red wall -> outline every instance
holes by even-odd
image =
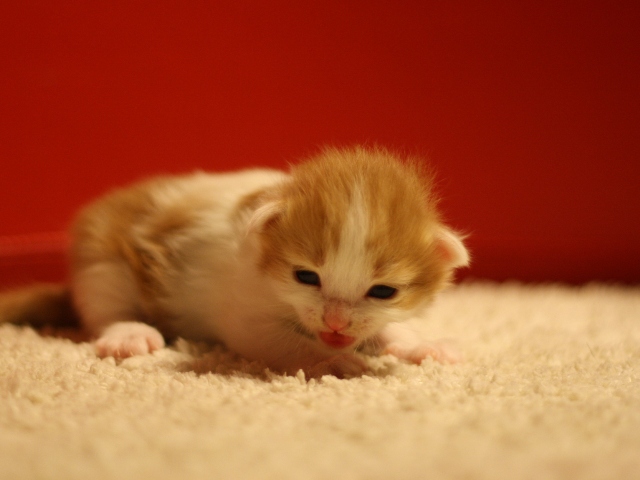
[[[329,1],[319,2],[164,2],[1,2],[0,11],[0,286],[35,279],[56,279],[64,276],[61,235],[74,211],[87,200],[116,185],[156,173],[286,164],[322,145],[372,142],[429,155],[439,174],[444,210],[453,225],[468,232],[474,260],[469,276],[498,279],[585,281],[593,279],[640,282],[640,2],[390,1]]]

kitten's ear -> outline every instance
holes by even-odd
[[[449,268],[456,268],[468,266],[470,261],[469,253],[464,245],[462,236],[446,227],[441,226],[436,234],[437,250]]]
[[[284,210],[284,206],[281,200],[272,199],[259,206],[253,213],[248,222],[247,227],[247,232],[262,232],[268,224],[274,221]]]

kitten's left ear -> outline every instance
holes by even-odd
[[[468,266],[470,261],[469,253],[464,245],[462,236],[446,227],[440,226],[436,235],[437,249],[440,254],[442,259],[446,262],[447,266],[451,268],[456,268]]]
[[[285,210],[282,201],[274,199],[268,201],[256,209],[250,218],[247,225],[247,232],[262,232],[268,224],[272,222]]]

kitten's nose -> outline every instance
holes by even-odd
[[[346,329],[350,324],[350,320],[341,307],[336,306],[334,307],[329,307],[324,311],[323,321],[332,331],[339,332]]]

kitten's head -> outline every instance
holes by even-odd
[[[337,349],[354,346],[373,336],[388,322],[405,320],[426,304],[450,280],[453,270],[468,263],[468,254],[460,238],[440,222],[430,190],[430,178],[421,171],[418,163],[403,163],[384,150],[355,148],[347,150],[327,149],[319,156],[293,169],[291,179],[269,194],[252,218],[249,228],[259,234],[261,245],[261,269],[272,279],[279,296],[296,310],[299,320],[298,331],[324,347]]]

